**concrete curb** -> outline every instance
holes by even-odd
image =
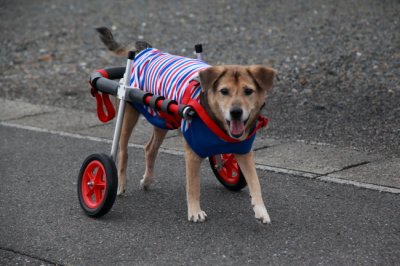
[[[352,149],[346,149],[320,143],[306,143],[302,141],[288,142],[281,140],[263,137],[257,137],[254,145],[256,165],[258,169],[296,176],[349,185],[386,192],[400,194],[400,158],[385,158],[379,155],[368,154]],[[7,100],[0,98],[0,125],[54,134],[71,137],[111,143],[112,134],[114,127],[113,123],[101,124],[94,113],[73,110],[49,106],[35,105],[23,102]],[[142,118],[134,132],[129,146],[142,148],[147,141],[152,129]],[[170,132],[162,146],[161,152],[179,155],[184,155],[180,143],[180,138],[176,132]]]

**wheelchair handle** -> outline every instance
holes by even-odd
[[[113,79],[119,79],[123,77],[125,71],[125,67],[112,67],[114,68],[101,69],[97,70],[90,75],[89,83],[91,84],[94,89],[102,92],[116,96],[118,92],[119,83],[117,81],[113,81]]]
[[[125,100],[129,102],[143,104],[152,108],[158,111],[164,112],[172,115],[176,115],[184,119],[190,119],[195,117],[196,113],[192,107],[184,104],[179,104],[175,101],[170,99],[166,99],[162,96],[154,95],[151,93],[138,89],[132,89],[128,88],[125,96]],[[118,95],[118,91],[120,83],[111,79],[119,79],[123,77],[125,72],[125,67],[114,67],[112,68],[100,69],[93,72],[90,76],[89,82],[94,89],[104,93],[109,94],[116,96]]]

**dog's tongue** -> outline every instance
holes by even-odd
[[[243,121],[233,120],[231,121],[230,122],[230,131],[233,136],[241,136],[243,134],[244,128],[244,123]]]

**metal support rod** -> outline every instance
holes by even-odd
[[[124,116],[125,106],[126,103],[125,100],[120,100],[120,104],[119,106],[117,118],[114,132],[112,144],[111,153],[111,157],[114,162],[116,162],[117,155],[119,142],[123,119]]]
[[[203,51],[202,44],[196,44],[195,46],[195,50],[197,59],[204,61],[203,56]]]
[[[111,157],[114,162],[116,162],[117,155],[120,137],[124,115],[126,101],[123,97],[120,101],[116,123],[113,138],[111,152]],[[133,52],[130,52],[127,61],[124,77],[124,91],[126,91],[126,88],[130,86],[131,63],[134,58],[134,54],[132,55]]]

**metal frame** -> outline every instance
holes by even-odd
[[[118,98],[120,99],[120,102],[117,115],[113,137],[111,152],[110,156],[114,162],[116,161],[120,136],[124,114],[126,102],[125,98],[127,87],[128,89],[130,81],[131,67],[132,59],[128,57],[125,71],[124,78],[120,80],[119,85],[117,97]]]

